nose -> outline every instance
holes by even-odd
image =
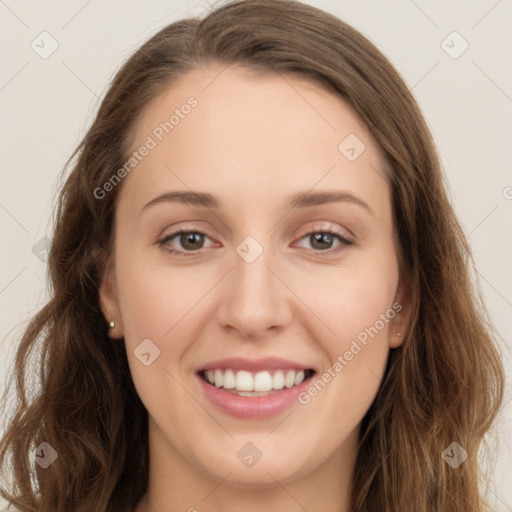
[[[253,261],[247,260],[235,252],[234,259],[234,268],[226,278],[223,291],[223,299],[217,311],[218,321],[223,328],[235,332],[238,337],[253,341],[275,335],[289,324],[292,318],[290,299],[294,296],[285,284],[286,280],[280,271],[274,253],[269,249],[264,248],[262,253]]]

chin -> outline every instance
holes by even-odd
[[[201,453],[197,463],[216,480],[225,480],[235,486],[257,488],[275,487],[277,481],[281,483],[294,480],[303,476],[309,472],[308,455],[303,452],[298,452],[297,446],[307,446],[307,443],[294,443],[288,451],[285,443],[274,444],[264,440],[251,442],[251,436],[241,436],[234,440],[230,439],[232,446],[212,450],[209,457],[205,458],[205,452]]]

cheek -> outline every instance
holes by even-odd
[[[141,258],[134,257],[127,259],[119,259],[117,263],[118,298],[127,340],[133,343],[144,338],[149,338],[161,341],[175,337],[175,331],[179,329],[182,320],[188,315],[194,313],[195,307],[211,286],[210,279],[193,270],[193,266],[186,268],[172,268],[164,266],[157,266],[152,262],[148,262]]]
[[[159,406],[171,396],[177,410],[186,411],[193,405],[178,383],[182,382],[190,368],[190,364],[184,365],[184,361],[194,360],[192,352],[196,349],[194,341],[200,338],[201,332],[211,312],[206,310],[213,299],[207,295],[213,284],[218,281],[211,270],[200,271],[194,266],[175,268],[164,265],[157,265],[133,253],[127,258],[120,257],[116,263],[119,303],[125,335],[125,341],[132,377],[138,393],[148,410],[158,413]],[[159,356],[147,367],[137,358],[142,342],[149,339],[158,349],[148,346]],[[162,391],[155,394],[155,389]]]
[[[309,386],[298,398],[299,406],[304,408],[304,422],[303,427],[313,431],[320,428],[329,440],[317,446],[317,458],[326,457],[333,448],[342,444],[359,425],[374,400],[382,381],[389,351],[388,340],[389,324],[379,318],[388,310],[388,295],[377,293],[370,297],[362,288],[354,288],[350,299],[340,296],[336,307],[330,306],[330,316],[326,313],[326,320],[336,333],[335,335],[324,335],[320,338],[323,351],[326,355],[325,365],[314,376]],[[318,418],[322,418],[323,427],[318,425]]]
[[[138,394],[151,416],[158,418],[158,423],[163,425],[175,420],[177,416],[194,414],[196,405],[180,384],[184,379],[181,363],[197,337],[201,327],[197,316],[202,314],[202,304],[200,300],[211,286],[210,280],[199,279],[193,270],[178,269],[162,266],[158,267],[133,254],[128,258],[119,258],[116,263],[119,303],[125,335],[125,341],[131,375]],[[146,366],[138,357],[143,342],[147,344],[144,352],[149,352],[151,363]],[[148,338],[153,345],[147,345]],[[154,354],[159,354],[153,360]]]
[[[316,272],[296,274],[293,289],[308,307],[317,317],[314,338],[323,344],[331,358],[348,348],[350,341],[359,337],[364,338],[364,333],[377,324],[380,338],[387,337],[389,321],[395,314],[392,308],[398,282],[398,268],[394,252],[390,246],[389,250],[370,252],[334,267],[326,267]],[[387,314],[384,323],[381,318]]]
[[[335,424],[356,425],[364,415],[377,393],[384,372],[389,350],[389,334],[391,321],[397,314],[393,307],[398,278],[398,267],[393,251],[389,250],[371,258],[359,260],[357,264],[338,269],[329,275],[318,274],[303,281],[299,292],[309,306],[318,316],[316,323],[310,322],[311,326],[315,325],[312,335],[318,343],[326,356],[325,364],[303,397],[301,404],[312,407],[316,414],[327,414]],[[321,406],[328,402],[333,406],[326,412]]]

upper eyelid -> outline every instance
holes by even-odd
[[[337,227],[331,225],[328,227],[322,227],[318,228],[312,227],[296,238],[293,243],[300,241],[312,233],[331,233],[339,238],[342,242],[352,244],[353,242],[350,237],[345,236]],[[206,236],[212,240],[215,240],[213,236],[204,228],[196,228],[185,226],[176,229],[170,233],[162,236],[159,240],[162,245],[166,241],[174,238],[182,233],[198,233]],[[185,251],[189,253],[198,253],[202,250],[207,248],[201,248],[195,251]],[[178,251],[186,252],[179,249],[176,250]]]
[[[198,228],[193,226],[189,226],[185,225],[174,229],[169,233],[165,235],[161,235],[159,239],[172,238],[182,232],[190,233],[188,232],[204,234],[211,238],[215,238],[208,229],[201,227]],[[337,226],[331,224],[327,226],[324,225],[320,227],[316,226],[312,226],[298,238],[302,238],[307,235],[312,233],[319,232],[328,232],[330,231],[343,237],[344,238],[348,238],[354,235],[348,230],[347,230],[350,234],[346,237]],[[316,222],[322,222],[321,220]]]

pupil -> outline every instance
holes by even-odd
[[[328,233],[316,233],[312,235],[313,243],[311,244],[313,248],[324,249],[328,249],[332,242],[333,235],[332,235]],[[318,242],[321,246],[315,246]]]
[[[180,242],[184,248],[192,249],[196,249],[201,245],[202,239],[202,234],[198,233],[182,233],[181,237]]]

